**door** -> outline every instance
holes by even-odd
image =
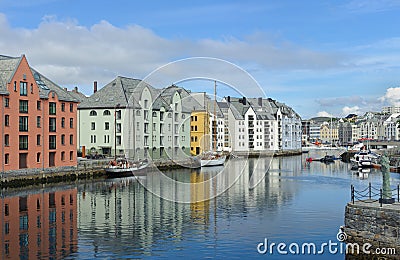
[[[50,152],[49,155],[49,167],[51,167],[55,166],[55,152]]]
[[[199,155],[200,153],[200,147],[196,147],[196,155]]]
[[[20,153],[19,156],[19,169],[27,168],[27,153]]]

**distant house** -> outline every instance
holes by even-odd
[[[77,107],[79,100],[29,65],[24,54],[20,57],[0,56],[0,105],[2,112],[2,125],[0,138],[1,148],[2,171],[30,168],[69,167],[77,164],[76,154],[77,132]]]
[[[232,141],[231,142],[233,152],[260,152],[284,150],[294,150],[301,149],[301,117],[292,109],[284,104],[272,99],[254,98],[241,98],[225,97],[224,101],[227,107],[229,137]]]

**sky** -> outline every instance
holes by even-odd
[[[330,116],[343,117],[351,113],[362,114],[368,111],[380,111],[383,106],[400,106],[400,0],[348,0],[326,1],[258,0],[238,1],[230,0],[177,1],[142,1],[116,0],[112,1],[42,0],[0,0],[0,55],[16,56],[25,54],[30,65],[61,86],[71,88],[76,86],[86,95],[92,94],[94,80],[102,87],[118,76],[146,79],[169,64],[180,63],[181,67],[168,67],[184,79],[187,72],[192,77],[203,77],[213,71],[225,74],[220,77],[238,77],[237,68],[246,73],[248,78],[255,81],[265,95],[291,106],[304,119],[319,116]],[[219,85],[218,96],[241,94],[259,96],[261,91],[253,91],[255,86],[245,81],[236,81],[228,86],[222,81]],[[214,82],[202,80],[181,80],[167,73],[162,74],[168,84],[176,83],[193,91],[212,91]],[[221,63],[198,62],[195,57],[207,57],[215,61],[223,61],[236,69],[222,72]]]

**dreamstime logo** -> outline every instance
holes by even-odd
[[[339,242],[343,242],[347,240],[347,234],[341,229],[339,229],[339,231],[336,236],[336,237]]]
[[[205,110],[210,113],[211,121],[218,117],[218,112],[213,99],[221,100],[220,91],[214,96],[214,81],[218,86],[218,91],[222,88],[228,89],[229,93],[236,92],[238,97],[266,97],[264,91],[252,76],[239,66],[224,60],[206,57],[194,57],[169,63],[158,68],[145,77],[133,90],[128,97],[128,107],[133,108],[124,114],[124,149],[132,152],[135,158],[146,158],[150,163],[168,160],[186,167],[190,168],[194,160],[200,160],[190,156],[190,134],[191,111],[196,108],[194,103],[202,105],[199,110]],[[142,179],[138,180],[146,189],[155,195],[174,202],[190,203],[203,201],[211,199],[221,194],[231,187],[246,171],[252,168],[257,174],[249,173],[250,178],[247,184],[250,189],[254,188],[264,179],[266,172],[269,168],[272,157],[268,160],[263,159],[262,169],[257,170],[258,160],[249,168],[245,153],[240,163],[228,160],[223,167],[215,167],[209,171],[216,171],[210,177],[194,182],[182,182],[174,179],[160,171],[157,175],[152,174],[152,178],[159,178],[158,183]],[[189,90],[192,82],[209,82],[209,87],[205,86],[199,92],[210,93],[208,103],[195,98],[193,92],[183,90],[181,84],[190,85],[185,88]],[[238,133],[232,134],[232,129],[228,127],[223,133],[229,135],[230,144],[240,142],[244,146],[245,128],[243,124]],[[217,146],[209,141],[214,130],[210,121],[210,135],[202,135],[200,142],[208,142],[210,147]],[[199,196],[191,196],[190,190],[210,190]],[[160,89],[160,91],[154,91],[153,87]],[[125,98],[128,93],[124,92]]]
[[[335,254],[348,254],[357,255],[361,254],[368,255],[396,255],[396,248],[378,248],[372,249],[372,245],[369,243],[365,243],[360,246],[358,243],[344,243],[348,238],[346,233],[340,228],[336,236],[338,242],[330,240],[319,244],[312,242],[305,242],[301,243],[293,242],[289,244],[283,242],[277,243],[273,242],[269,242],[266,237],[263,242],[257,244],[257,252],[260,254],[268,254],[272,255],[274,254],[285,255],[289,254],[296,255],[312,255]]]

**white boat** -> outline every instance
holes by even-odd
[[[224,165],[226,158],[226,156],[224,155],[220,155],[216,154],[218,155],[209,155],[203,156],[200,161],[202,167],[211,166],[217,166]]]
[[[360,151],[354,155],[354,158],[350,159],[353,168],[368,168],[373,166],[373,163],[376,163],[380,156],[374,153],[369,150],[362,150]]]
[[[218,153],[216,150],[217,144],[217,138],[216,133],[212,135],[213,141],[213,147],[214,147],[213,151],[210,151],[203,154],[200,160],[200,163],[201,167],[210,166],[219,166],[224,165],[226,158],[226,156]],[[217,101],[216,100],[216,81],[214,81],[214,103],[215,101],[214,108],[214,114],[215,120],[217,120],[216,105]]]
[[[120,159],[116,161],[111,161],[104,169],[106,173],[107,177],[112,178],[125,177],[132,176],[137,174],[143,170],[148,166],[148,163],[144,161],[135,162],[131,162],[125,159]]]

